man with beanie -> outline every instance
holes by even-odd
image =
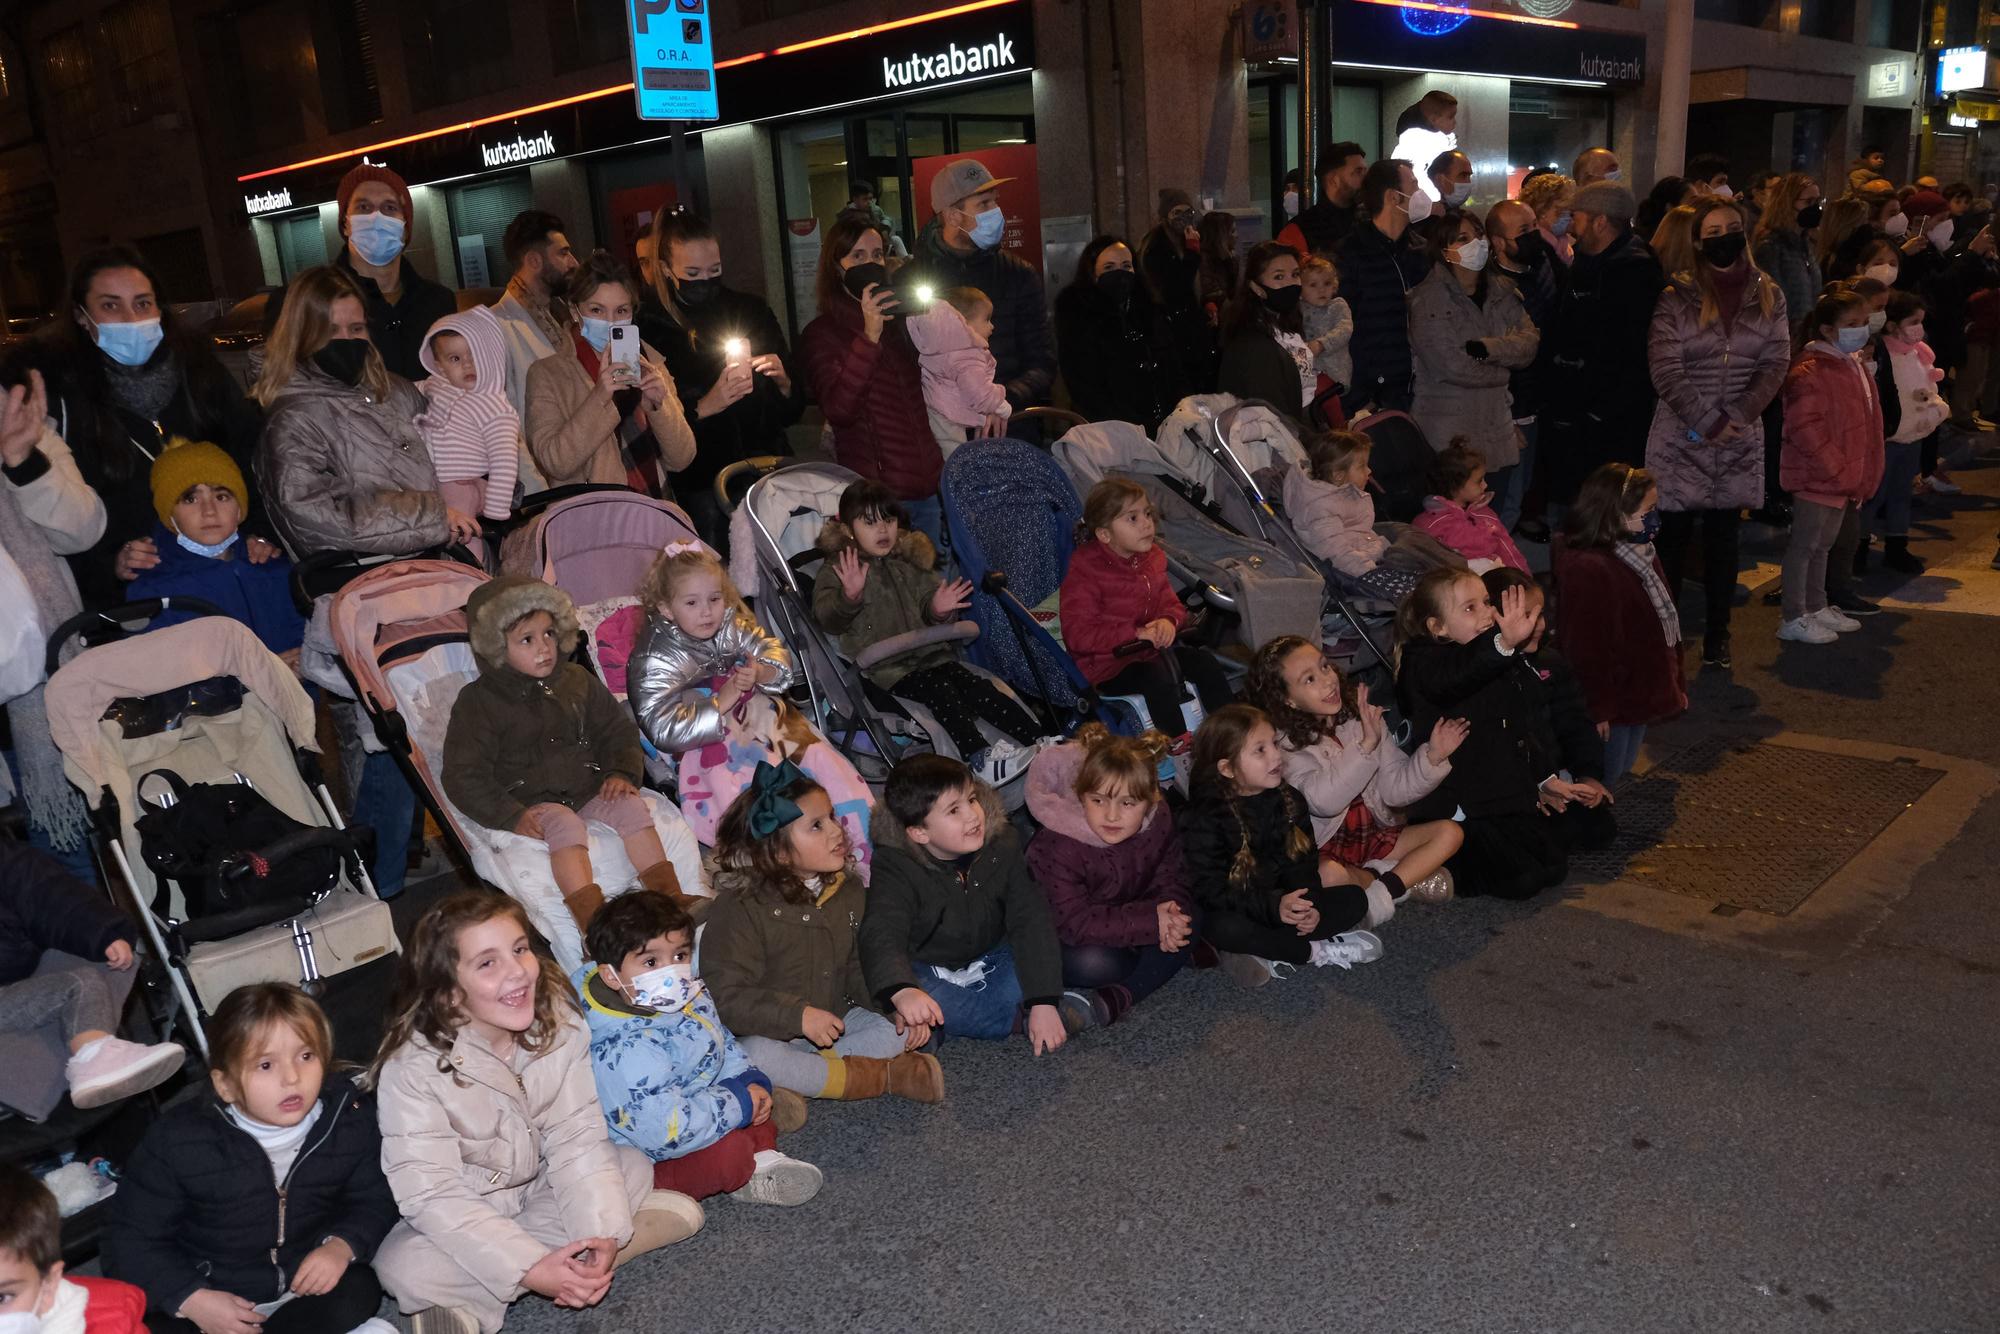
[[[161,451],[150,471],[150,484],[159,526],[152,535],[160,560],[131,581],[128,596],[134,601],[168,597],[201,599],[251,628],[266,647],[295,667],[305,624],[290,595],[291,562],[282,554],[256,565],[247,558],[238,534],[250,506],[244,476],[230,455],[215,444],[175,438]],[[192,613],[168,612],[150,622],[154,629],[194,618]]]
[[[1004,387],[1010,406],[1015,410],[1048,402],[1058,365],[1039,272],[1001,248],[1007,223],[997,193],[1008,178],[994,178],[984,164],[969,158],[947,164],[931,182],[931,201],[936,224],[921,236],[911,261],[898,277],[898,287],[906,291],[920,282],[940,292],[953,288],[975,288],[993,302],[993,330],[988,343],[997,365],[996,381]]]
[[[1542,341],[1539,365],[1542,388],[1538,455],[1551,503],[1568,506],[1589,474],[1606,462],[1643,463],[1656,400],[1647,357],[1653,309],[1666,281],[1657,258],[1630,226],[1638,207],[1632,192],[1621,183],[1602,181],[1576,190],[1572,207],[1574,257]]]

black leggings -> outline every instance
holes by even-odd
[[[1484,816],[1463,821],[1463,846],[1448,862],[1459,894],[1470,897],[1482,894],[1511,899],[1525,899],[1559,883],[1567,876],[1569,853],[1604,848],[1617,836],[1616,818],[1609,806],[1590,808],[1572,802],[1561,814],[1552,816],[1539,813]]]
[[[1307,899],[1320,913],[1319,925],[1309,934],[1302,935],[1289,925],[1272,926],[1227,908],[1209,909],[1202,923],[1202,936],[1219,951],[1246,954],[1274,961],[1303,965],[1310,960],[1310,941],[1327,939],[1356,926],[1366,918],[1369,903],[1362,887],[1352,885],[1308,888]]]
[[[1064,985],[1101,990],[1114,1020],[1170,980],[1189,960],[1191,948],[1167,954],[1155,944],[1139,947],[1121,947],[1090,945],[1062,947]]]
[[[1729,632],[1739,557],[1740,511],[1732,508],[1663,513],[1657,548],[1671,594],[1678,599],[1686,567],[1693,526],[1698,519],[1702,527],[1703,576],[1706,610],[1706,637],[1712,641]]]
[[[1042,730],[1032,715],[989,681],[955,660],[919,669],[899,678],[890,691],[930,710],[947,732],[963,760],[969,761],[989,744],[976,724],[983,720],[1023,745],[1037,740]]]
[[[332,1291],[317,1296],[293,1298],[270,1315],[261,1326],[263,1334],[346,1334],[376,1315],[384,1293],[370,1264],[357,1260],[350,1264]],[[146,1326],[156,1334],[198,1334],[198,1328],[192,1321],[150,1310],[146,1317]]]
[[[1232,700],[1227,677],[1217,660],[1205,650],[1178,645],[1172,647],[1173,665],[1168,662],[1164,653],[1132,663],[1097,686],[1101,695],[1138,695],[1143,697],[1154,727],[1171,738],[1187,731],[1181,707],[1185,694],[1181,682],[1193,686],[1205,712],[1212,712]]]

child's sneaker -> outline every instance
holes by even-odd
[[[184,1065],[185,1051],[179,1044],[170,1042],[146,1046],[108,1035],[85,1045],[69,1058],[66,1069],[72,1103],[79,1109],[95,1108],[155,1087],[168,1079]]]
[[[1218,952],[1221,970],[1239,986],[1247,988],[1260,987],[1278,977],[1277,966],[1270,961],[1257,956],[1242,953]]]
[[[823,1184],[823,1174],[816,1166],[792,1158],[775,1150],[762,1150],[755,1154],[753,1175],[744,1186],[730,1193],[730,1198],[751,1203],[793,1206],[804,1204],[816,1196]]]
[[[1373,962],[1383,957],[1384,948],[1379,938],[1365,929],[1339,934],[1329,939],[1311,942],[1311,962],[1316,967],[1337,966],[1349,971],[1354,964]]]
[[[706,1219],[700,1205],[687,1195],[664,1189],[650,1190],[633,1214],[633,1239],[617,1254],[617,1264],[622,1264],[639,1255],[685,1240],[700,1231]]]
[[[1858,631],[1862,623],[1830,604],[1814,615],[1814,619],[1821,625],[1833,631],[1837,634]]]
[[[1024,773],[1039,748],[1033,745],[1023,746],[1010,740],[1003,739],[991,745],[977,757],[977,762],[971,766],[975,777],[989,786],[999,788]]]
[[[479,1327],[477,1319],[466,1309],[439,1306],[422,1309],[407,1318],[407,1326],[410,1334],[478,1334]]]
[[[1836,642],[1838,633],[1821,622],[1816,614],[1807,614],[1794,619],[1782,622],[1777,631],[1777,638],[1782,641],[1821,645]]]
[[[1058,1007],[1068,1033],[1073,1035],[1089,1028],[1108,1026],[1112,1019],[1109,1005],[1095,989],[1069,989],[1062,994]]]

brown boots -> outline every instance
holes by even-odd
[[[845,1072],[845,1085],[836,1096],[843,1100],[869,1099],[888,1094],[921,1103],[935,1104],[944,1100],[944,1083],[941,1065],[935,1057],[925,1053],[906,1052],[891,1059],[841,1057]]]
[[[676,870],[670,860],[662,860],[637,872],[636,884],[642,889],[665,895],[679,904],[697,926],[701,924],[712,901],[708,896],[687,894],[683,892]]]
[[[802,1095],[787,1089],[774,1086],[769,1090],[772,1101],[770,1121],[778,1133],[790,1134],[804,1127],[808,1113],[806,1100]]]
[[[563,900],[576,922],[580,932],[587,930],[590,920],[604,902],[604,896],[600,887],[593,881],[563,895]]]

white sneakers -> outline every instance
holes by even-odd
[[[1328,939],[1310,942],[1311,962],[1315,967],[1336,966],[1349,971],[1354,964],[1374,962],[1384,956],[1384,948],[1379,938],[1369,931],[1357,930],[1337,935]]]
[[[66,1070],[72,1103],[79,1109],[93,1108],[128,1097],[166,1082],[182,1065],[186,1055],[181,1045],[172,1042],[146,1046],[109,1035],[86,1044],[68,1059]]]
[[[980,756],[977,765],[971,765],[975,778],[997,789],[1024,773],[1040,748],[1039,744],[1022,745],[1009,739],[1003,739],[990,745]]]
[[[730,1198],[746,1202],[787,1206],[801,1205],[815,1197],[823,1183],[823,1173],[815,1166],[792,1158],[776,1150],[762,1150],[755,1153],[753,1175],[744,1186],[730,1193]]]
[[[1821,645],[1836,642],[1838,633],[1822,621],[1817,614],[1810,614],[1782,622],[1777,631],[1777,638],[1782,641]]]
[[[1848,633],[1861,630],[1861,622],[1831,604],[1814,614],[1819,623],[1837,633]]]

